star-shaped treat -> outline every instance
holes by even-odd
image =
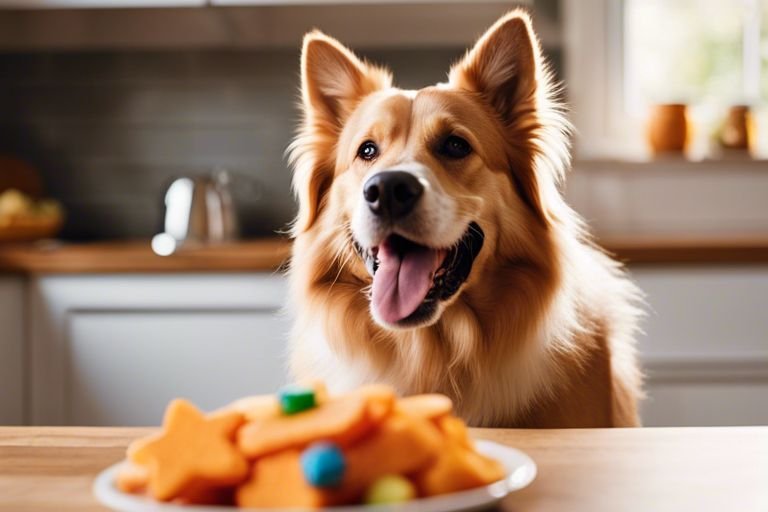
[[[234,442],[235,431],[244,421],[243,415],[236,411],[217,412],[207,417],[186,400],[176,399],[169,405],[165,415],[162,432],[149,439],[138,441],[129,448],[128,455],[131,461],[149,468],[149,492],[156,499],[166,501],[175,498],[191,487],[236,485],[248,477],[248,465],[244,457],[237,449]]]

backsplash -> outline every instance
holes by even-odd
[[[298,53],[294,50],[187,50],[181,51],[38,52],[0,54],[0,152],[19,156],[38,167],[45,181],[49,195],[62,200],[69,216],[62,237],[70,239],[149,237],[160,228],[162,192],[173,176],[204,173],[221,166],[235,173],[236,198],[244,236],[266,235],[286,227],[295,212],[290,187],[290,174],[283,156],[298,120]],[[394,72],[397,85],[411,89],[444,80],[450,63],[462,55],[463,49],[432,49],[368,51],[360,52],[370,60],[388,65]]]

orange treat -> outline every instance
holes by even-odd
[[[149,478],[149,471],[147,467],[129,462],[120,466],[116,476],[115,483],[118,489],[127,493],[140,493],[145,491]]]
[[[277,416],[281,414],[281,408],[277,396],[271,394],[269,395],[257,395],[245,397],[237,400],[214,412],[214,414],[221,412],[237,411],[243,414],[247,421],[252,421],[266,417],[273,416]],[[305,385],[313,389],[315,393],[316,404],[321,405],[325,403],[329,400],[327,389],[323,383],[319,381],[309,381]]]
[[[458,445],[470,450],[474,450],[474,445],[470,437],[468,429],[464,421],[457,417],[453,416],[446,416],[436,420],[436,424],[448,441],[458,444]]]
[[[451,413],[453,406],[451,399],[444,395],[438,394],[423,394],[406,397],[401,399],[397,403],[399,410],[408,414],[428,419],[436,419]]]
[[[349,503],[339,491],[329,491],[311,486],[304,477],[300,461],[301,452],[297,450],[287,450],[259,458],[254,462],[250,479],[238,487],[235,497],[238,507],[276,507],[312,508]]]
[[[358,497],[374,482],[382,476],[396,474],[406,474],[422,469],[436,459],[442,444],[442,436],[434,424],[427,420],[402,414],[392,414],[379,427],[363,440],[345,450],[347,469],[341,486],[345,493]]]
[[[415,481],[421,494],[429,496],[460,491],[490,484],[504,477],[504,468],[499,462],[479,454],[457,443],[449,442],[441,450],[439,458],[430,466],[415,476]]]
[[[253,421],[261,418],[280,415],[280,406],[275,395],[258,395],[241,398],[226,406],[214,412],[213,414],[227,413],[233,411],[241,413],[247,421]]]
[[[171,402],[166,412],[161,433],[135,443],[128,451],[131,461],[149,468],[149,492],[156,499],[166,501],[178,496],[193,485],[218,486],[234,485],[246,478],[249,468],[243,456],[237,450],[232,440],[235,430],[242,424],[243,416],[239,412],[219,413],[207,418],[189,402],[178,399]]]
[[[290,415],[266,416],[250,422],[240,429],[237,437],[239,449],[250,459],[291,448],[301,448],[316,440],[334,441],[344,447],[359,439],[376,426],[392,409],[394,402],[394,394],[390,389],[379,386],[366,387],[353,393],[330,400],[325,404],[301,413]]]

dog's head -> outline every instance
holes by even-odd
[[[410,92],[392,87],[390,73],[362,61],[335,40],[315,31],[305,37],[302,58],[303,129],[292,146],[294,187],[301,203],[293,234],[298,237],[316,230],[335,231],[336,243],[326,251],[355,253],[352,259],[333,254],[326,260],[328,265],[355,260],[327,275],[347,273],[369,291],[371,313],[377,324],[393,330],[434,324],[448,307],[485,275],[487,284],[491,267],[525,260],[556,215],[545,200],[557,178],[542,155],[548,153],[567,158],[562,118],[550,102],[549,75],[541,61],[540,50],[527,15],[517,10],[500,19],[450,71],[448,82]],[[548,137],[548,129],[558,132]]]

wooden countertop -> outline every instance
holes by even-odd
[[[507,511],[665,511],[709,511],[736,510],[743,512],[768,511],[768,427],[727,427],[720,428],[577,429],[571,430],[475,430],[473,435],[517,447],[528,453],[538,464],[538,477],[529,487],[508,497],[500,509]],[[0,510],[19,511],[104,511],[93,499],[90,487],[98,472],[122,458],[127,444],[133,439],[147,433],[147,429],[58,427],[0,427]]]
[[[164,258],[153,253],[147,240],[82,243],[45,242],[34,244],[0,244],[0,272],[41,273],[116,273],[273,271],[287,261],[290,251],[290,240],[275,237],[216,246],[185,249]],[[702,240],[649,237],[605,238],[600,241],[606,249],[620,260],[636,265],[671,264],[723,264],[768,263],[768,237],[753,236],[718,240]]]
[[[148,240],[95,242],[91,243],[68,243],[46,242],[34,244],[0,245],[0,271],[30,273],[130,273],[175,272],[228,272],[251,271],[274,271],[287,261],[290,251],[290,240],[275,237],[213,246],[186,248],[168,256],[158,256],[152,251]]]

